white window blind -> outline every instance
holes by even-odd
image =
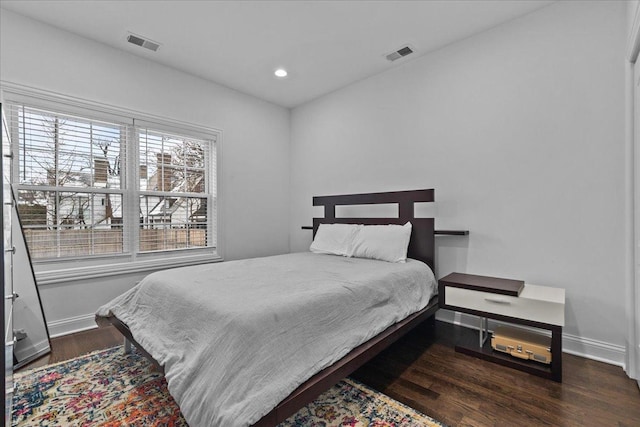
[[[214,141],[188,137],[143,127],[136,127],[139,151],[139,194],[140,220],[139,251],[143,252],[201,247],[206,247],[215,240],[209,218],[215,217],[215,209],[212,179],[215,175]]]
[[[18,104],[9,104],[9,125],[16,145],[14,149],[14,184],[17,188],[18,212],[31,255],[34,259],[99,255],[124,253],[122,212],[126,209],[123,193],[124,171],[122,166],[126,160],[126,125],[116,122],[96,120]]]
[[[182,126],[172,131],[170,124],[157,125],[144,121],[100,114],[89,111],[69,114],[67,109],[46,103],[46,108],[21,102],[8,102],[9,129],[12,135],[13,155],[12,179],[16,193],[21,221],[32,259],[43,260],[90,258],[98,256],[129,255],[134,260],[137,255],[192,249],[216,247],[216,134],[203,134],[200,128],[190,132]]]

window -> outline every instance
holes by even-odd
[[[136,133],[139,150],[139,190],[140,222],[141,226],[138,250],[142,252],[207,246],[208,198],[208,188],[207,171],[211,169],[207,161],[209,157],[209,144],[205,141],[162,132],[138,128]]]
[[[169,256],[189,250],[208,249],[209,253],[216,248],[216,133],[176,126],[166,123],[159,125],[135,118],[86,109],[59,106],[49,103],[10,102],[8,112],[9,126],[14,146],[12,176],[23,229],[33,259],[37,261],[92,259],[107,256],[129,256],[133,260],[154,255]]]

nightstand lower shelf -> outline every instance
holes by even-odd
[[[562,377],[561,370],[558,372],[553,372],[559,370],[561,364],[556,361],[549,365],[533,361],[519,359],[508,354],[493,350],[489,339],[480,349],[477,337],[467,337],[460,340],[455,347],[455,351],[485,360],[545,378],[560,382]]]

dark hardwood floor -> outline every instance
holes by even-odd
[[[423,324],[400,341],[371,361],[352,376],[374,388],[448,425],[457,426],[640,426],[640,391],[636,382],[628,378],[621,368],[563,353],[563,383],[558,383],[455,352],[454,346],[457,341],[468,334],[478,335],[476,331],[436,321],[434,325]]]
[[[19,372],[63,361],[98,350],[109,348],[119,345],[122,345],[124,341],[122,335],[113,327],[105,327],[103,328],[93,329],[73,334],[51,339],[51,353],[40,358],[28,364],[16,371]]]
[[[636,382],[628,378],[619,367],[566,354],[563,355],[563,384],[557,383],[454,352],[454,343],[461,337],[474,331],[441,322],[426,322],[356,372],[352,377],[450,426],[640,426],[640,391]],[[115,328],[107,327],[52,339],[52,353],[22,369],[28,369],[68,359],[88,352],[121,344],[122,338]]]

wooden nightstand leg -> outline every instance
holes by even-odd
[[[557,382],[562,382],[562,326],[555,326],[552,328],[551,349],[552,358],[551,367],[551,375],[553,380]]]

